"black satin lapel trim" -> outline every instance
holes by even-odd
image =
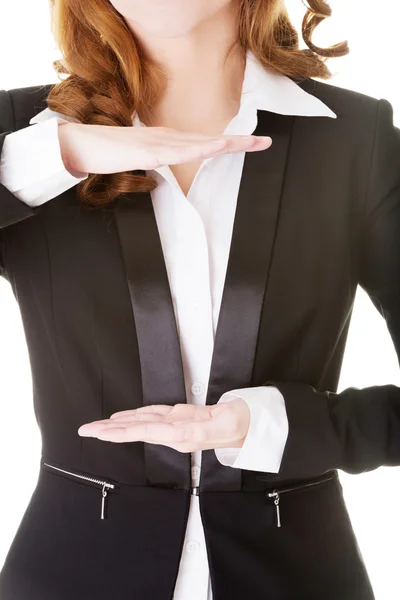
[[[120,202],[115,210],[115,216],[124,260],[132,307],[135,321],[141,366],[143,405],[186,403],[186,396],[180,346],[173,305],[165,262],[150,193],[127,193],[127,198]],[[164,445],[144,443],[147,479],[150,485],[171,485],[189,489],[191,484],[190,463],[190,454],[179,452]]]
[[[246,153],[237,204],[226,276],[214,346],[206,404],[216,404],[223,393],[236,388],[251,387],[253,366],[255,357],[261,313],[272,255],[290,141],[294,118],[258,110],[258,126],[253,134],[271,136],[273,142],[271,148],[260,152]],[[200,490],[241,490],[241,469],[223,466],[218,460],[213,450],[203,451]]]

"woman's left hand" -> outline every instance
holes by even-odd
[[[101,440],[115,442],[126,442],[141,441],[149,443],[166,445],[181,452],[191,452],[199,450],[214,449],[222,447],[242,447],[243,443],[248,431],[250,420],[250,412],[246,402],[240,398],[231,401],[208,405],[177,404],[173,406],[165,405],[151,405],[129,410],[113,413],[110,418],[84,424],[77,430],[80,436],[96,437]]]

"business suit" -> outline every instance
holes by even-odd
[[[357,473],[385,464],[400,465],[400,389],[392,385],[335,393],[356,286],[361,283],[386,318],[395,346],[399,350],[399,231],[400,132],[392,126],[390,104],[309,80],[299,84],[325,102],[338,116],[337,120],[291,117],[260,111],[256,135],[270,135],[275,142],[268,152],[246,154],[206,402],[213,405],[226,390],[253,385],[275,384],[284,394],[289,422],[289,435],[279,475],[223,467],[210,450],[203,453],[199,499],[205,529],[215,600],[243,598],[288,600],[296,597],[367,600],[374,597],[347,514],[336,469]],[[191,490],[189,456],[163,446],[136,444],[108,444],[75,434],[81,424],[143,404],[185,402],[179,347],[163,257],[149,195],[133,194],[105,210],[80,208],[73,189],[37,209],[28,208],[4,188],[0,188],[3,275],[9,279],[20,305],[31,359],[35,408],[43,439],[43,462],[116,484],[107,498],[107,519],[100,520],[100,487],[42,466],[37,486],[0,575],[0,591],[5,600],[127,597],[157,600],[170,599],[177,570]],[[49,86],[14,91],[1,97],[1,132],[26,127],[32,115],[43,109]],[[266,492],[306,485],[280,496],[281,527],[277,527],[278,509]],[[41,546],[32,547],[32,538],[40,533]],[[151,577],[156,562],[159,578]]]

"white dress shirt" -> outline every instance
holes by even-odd
[[[215,335],[225,278],[238,193],[245,153],[241,152],[204,159],[186,197],[183,193],[168,165],[146,172],[155,176],[159,186],[151,192],[151,196],[165,260],[181,347],[187,402],[200,405],[205,403]],[[45,109],[29,122],[38,124],[7,135],[0,161],[0,181],[20,200],[32,206],[37,206],[55,197],[85,179],[87,175],[67,171],[62,160],[57,132],[59,123],[75,120],[66,115]],[[213,450],[218,460],[228,467],[278,473],[288,433],[288,424],[283,396],[275,387],[260,386],[228,391],[218,401],[225,402],[240,397],[246,401],[250,411],[250,427],[242,448],[221,448]],[[223,133],[252,135],[257,125],[257,109],[283,114],[336,118],[335,114],[320,100],[304,91],[289,78],[267,71],[248,50],[240,108]],[[173,600],[212,600],[211,584],[198,496],[192,495],[186,533]],[[192,486],[199,485],[202,452],[192,452]],[[133,119],[133,126],[145,126],[136,115]]]

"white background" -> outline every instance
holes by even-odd
[[[18,305],[7,282],[0,279],[0,405],[1,409],[0,444],[0,568],[36,484],[41,447],[41,440],[33,412],[30,367]],[[377,3],[370,0],[331,0],[334,14],[328,23],[321,25],[313,41],[322,45],[348,39],[351,47],[351,56],[328,62],[335,74],[331,83],[391,101],[394,108],[396,125],[400,123],[399,60],[397,2],[392,0]],[[383,467],[372,472],[355,475],[340,473],[349,512],[370,577],[378,600],[399,600],[400,586],[397,574],[399,556],[398,545],[400,537],[400,467]],[[58,56],[50,31],[48,1],[44,0],[1,0],[0,9],[1,34],[0,41],[0,90],[57,82],[50,62]],[[386,325],[364,292],[358,289],[338,391],[350,386],[361,387],[391,383],[400,386],[398,361]],[[288,0],[287,7],[298,26],[305,9],[300,0]]]

